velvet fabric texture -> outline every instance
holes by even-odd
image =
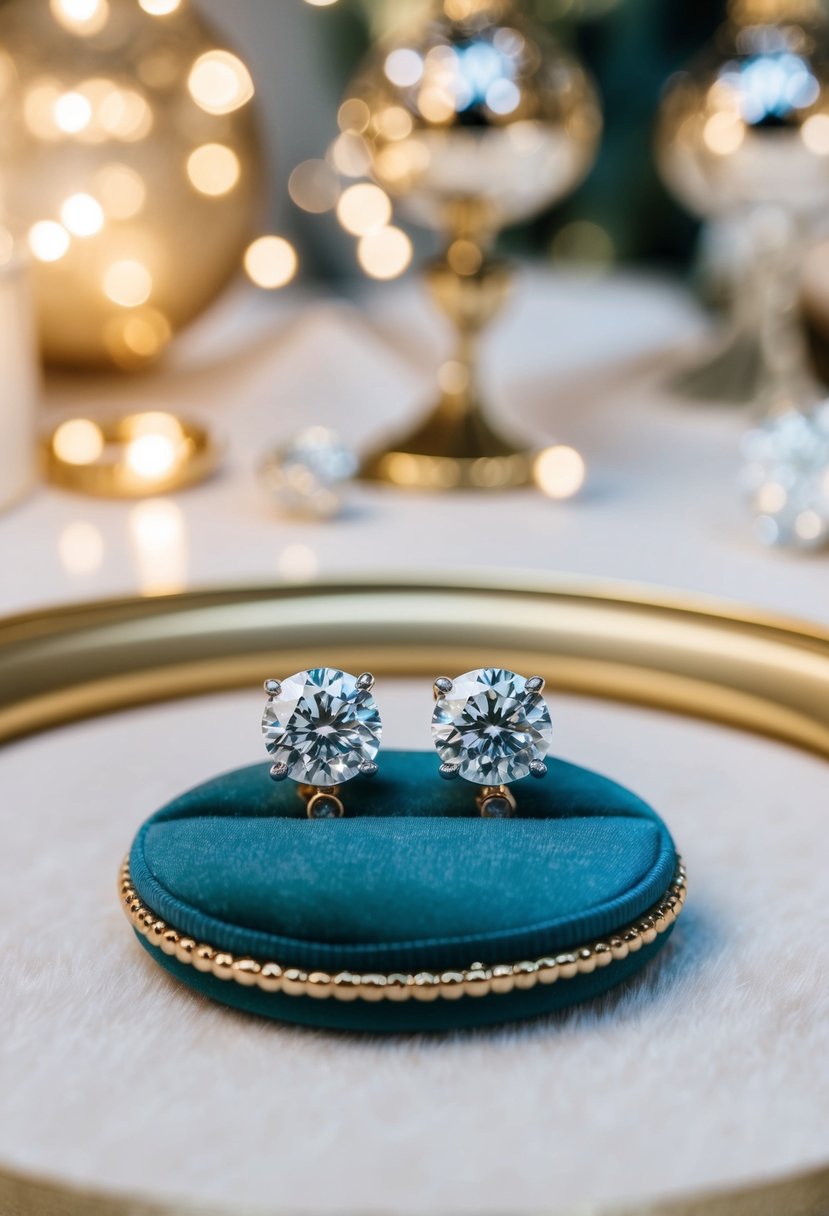
[[[266,763],[237,770],[186,792],[151,817],[140,829],[130,853],[132,880],[141,899],[177,931],[233,953],[312,971],[433,971],[519,961],[562,952],[613,933],[641,915],[666,892],[678,860],[670,834],[657,814],[632,792],[588,770],[553,760],[545,781],[525,780],[516,789],[520,813],[513,820],[481,820],[476,814],[473,785],[440,780],[434,754],[385,752],[379,776],[344,786],[345,819],[309,821],[294,783],[273,784]],[[479,1025],[535,1015],[594,997],[638,971],[669,937],[665,932],[649,946],[592,974],[508,994],[436,1002],[343,1002],[263,992],[204,974],[153,948],[139,936],[155,960],[183,982],[210,997],[246,1011],[302,1024],[372,1031],[406,1031]]]

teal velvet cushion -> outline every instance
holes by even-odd
[[[176,933],[231,954],[313,973],[434,973],[551,957],[608,937],[640,917],[667,894],[677,867],[677,854],[664,822],[638,796],[594,773],[553,759],[545,781],[526,781],[516,788],[520,814],[512,820],[482,820],[475,815],[474,786],[440,781],[434,754],[385,752],[379,776],[345,786],[346,819],[308,821],[294,785],[272,783],[266,763],[232,772],[186,792],[151,817],[141,828],[130,851],[131,882],[139,900]],[[530,1016],[594,997],[637,971],[668,940],[669,929],[634,953],[571,979],[472,998],[392,1001],[317,999],[224,980],[162,951],[148,936],[137,935],[154,959],[180,980],[212,998],[256,1014],[309,1025],[366,1030],[403,1031],[477,1025]]]

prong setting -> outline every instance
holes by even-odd
[[[374,775],[382,731],[382,723],[372,692],[375,677],[368,671],[359,676],[331,668],[311,668],[279,680],[264,680],[267,701],[264,707],[261,724],[266,749],[270,753],[272,779],[279,782],[287,778],[320,789],[342,784],[358,776]]]
[[[439,775],[445,780],[451,780],[456,779],[459,775],[460,766],[456,763],[443,763],[439,769]]]
[[[530,775],[537,779],[542,779],[547,775],[548,769],[546,763],[541,760],[533,760],[530,764],[529,769]]]
[[[476,785],[494,787],[504,786],[528,776],[535,761],[542,762],[541,768],[532,769],[539,777],[545,770],[543,762],[551,746],[552,727],[549,709],[541,693],[545,683],[540,676],[525,678],[512,671],[500,668],[480,668],[455,677],[451,681],[440,678],[434,682],[435,704],[431,722],[433,740],[447,777],[455,774]],[[446,686],[451,686],[451,695],[446,695]]]
[[[434,682],[433,688],[434,696],[436,700],[451,693],[453,686],[453,681],[447,677],[438,677]]]

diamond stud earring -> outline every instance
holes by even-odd
[[[487,668],[474,670],[452,679],[441,677],[434,682],[435,706],[432,721],[432,736],[441,762],[440,775],[447,779],[460,777],[481,787],[476,799],[481,816],[488,818],[510,818],[516,809],[516,799],[507,786],[528,775],[540,778],[548,772],[544,761],[551,743],[552,727],[549,709],[543,697],[544,679],[538,676],[526,678],[504,669]]]
[[[305,802],[309,818],[337,818],[345,813],[339,796],[341,785],[357,776],[374,776],[378,770],[375,758],[380,746],[382,723],[372,692],[375,678],[368,672],[357,677],[336,669],[317,668],[300,672],[283,681],[268,679],[263,685],[268,698],[262,719],[262,730],[267,750],[273,759],[269,774],[275,782],[290,778],[299,783],[299,793]]]

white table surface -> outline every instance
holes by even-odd
[[[756,1182],[826,1162],[829,907],[825,847],[826,764],[769,741],[641,709],[559,698],[551,688],[557,754],[629,782],[664,813],[690,866],[692,899],[661,964],[628,992],[558,1019],[476,1036],[390,1042],[313,1034],[230,1015],[170,983],[132,942],[112,893],[114,870],[139,822],[163,801],[212,772],[261,759],[256,691],[147,708],[37,736],[0,753],[3,805],[27,812],[5,821],[0,852],[0,1167],[109,1190],[271,1211],[413,1213],[604,1212],[605,1204]],[[264,504],[252,472],[263,449],[305,423],[329,423],[361,443],[399,424],[427,398],[445,336],[415,287],[406,284],[368,291],[365,310],[304,295],[231,297],[182,341],[169,367],[139,378],[51,381],[44,419],[87,410],[169,406],[210,421],[229,438],[228,458],[217,480],[159,505],[107,503],[44,490],[0,519],[0,610],[7,612],[72,599],[218,583],[347,573],[529,568],[689,590],[828,622],[829,560],[764,551],[755,544],[734,487],[741,413],[672,401],[664,379],[704,324],[687,295],[670,284],[623,278],[597,281],[527,274],[485,353],[493,397],[525,429],[578,446],[591,473],[584,497],[561,505],[529,492],[498,496],[414,496],[358,487],[349,515],[327,525],[286,522]],[[400,682],[383,689],[389,746],[428,746],[420,691]]]
[[[535,272],[523,275],[511,306],[485,348],[485,374],[497,412],[531,434],[575,445],[589,462],[588,483],[580,498],[560,504],[528,490],[504,495],[399,494],[382,488],[356,487],[348,515],[328,524],[285,520],[264,501],[253,472],[265,449],[305,424],[330,424],[360,446],[399,428],[431,397],[435,367],[448,350],[447,335],[415,283],[373,288],[365,295],[366,308],[294,293],[269,298],[240,290],[185,336],[166,367],[135,378],[53,379],[47,385],[44,421],[67,413],[134,408],[175,408],[211,423],[229,442],[223,471],[210,483],[171,498],[161,508],[97,501],[45,488],[0,518],[0,609],[7,612],[70,599],[218,583],[350,573],[527,568],[691,590],[829,622],[829,555],[803,556],[765,550],[756,543],[736,488],[739,437],[747,422],[744,410],[679,402],[666,390],[670,372],[704,331],[704,322],[688,295],[671,283],[620,277],[600,281]]]

